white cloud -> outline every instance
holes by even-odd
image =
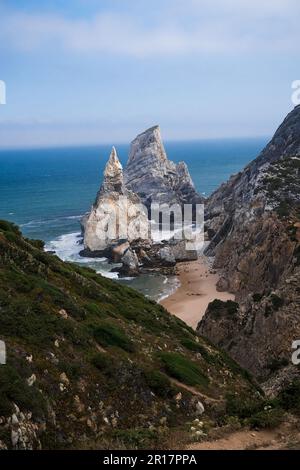
[[[186,0],[184,1],[162,2],[161,12],[151,24],[147,21],[147,11],[144,19],[133,15],[121,15],[115,12],[96,14],[92,19],[73,19],[58,15],[32,14],[13,12],[3,14],[0,35],[0,41],[11,47],[23,50],[38,50],[47,47],[59,48],[76,53],[98,53],[119,54],[140,57],[198,53],[229,53],[234,52],[290,50],[295,51],[298,46],[300,35],[297,21],[300,5],[294,0],[253,0],[249,3],[238,0]]]

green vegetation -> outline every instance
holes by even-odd
[[[296,380],[295,380],[280,393],[279,398],[279,402],[283,409],[287,410],[291,410],[295,412],[300,413],[300,380],[298,379]]]
[[[284,305],[284,300],[275,294],[272,294],[271,297],[271,299],[274,310],[277,310]]]
[[[254,293],[252,297],[254,302],[260,302],[263,297],[263,294],[259,293]]]
[[[112,359],[108,354],[104,353],[97,353],[92,357],[91,362],[97,369],[104,372],[110,370],[112,365]]]
[[[255,393],[255,388],[242,369],[223,352],[217,349],[204,338],[195,341],[195,332],[182,321],[166,312],[164,308],[135,291],[103,277],[91,269],[62,261],[56,256],[43,251],[43,243],[23,238],[15,225],[0,220],[0,292],[1,337],[7,344],[8,364],[0,367],[0,415],[8,419],[17,404],[22,412],[32,412],[32,423],[42,423],[41,439],[43,448],[64,448],[86,445],[80,440],[84,434],[89,442],[94,442],[102,428],[97,446],[116,445],[144,447],[156,445],[157,434],[149,431],[149,422],[157,429],[163,427],[159,421],[172,409],[172,415],[168,417],[169,433],[176,433],[190,418],[192,393],[183,387],[173,385],[171,377],[184,384],[196,386],[201,391],[221,400],[226,392],[251,394]],[[1,439],[10,449],[11,441],[9,429],[0,424]],[[181,405],[177,408],[174,398],[179,389],[182,395]],[[223,410],[207,409],[214,420]],[[224,386],[224,369],[230,373]]]
[[[104,323],[100,326],[97,326],[94,330],[94,336],[97,342],[104,347],[109,346],[116,346],[125,350],[125,351],[132,352],[134,351],[134,346],[131,340],[128,338],[123,330],[110,323]]]
[[[270,429],[278,427],[283,421],[284,415],[283,410],[276,408],[272,409],[264,410],[260,411],[250,417],[247,423],[250,427],[258,429]]]
[[[146,429],[141,428],[139,429],[115,430],[112,434],[114,440],[118,441],[126,447],[124,448],[137,449],[149,449],[149,447],[156,446],[158,442],[161,438],[156,432]]]
[[[293,254],[296,259],[296,266],[300,266],[300,245],[299,245],[295,248],[294,253],[295,254]]]
[[[237,417],[242,424],[255,428],[275,428],[282,422],[284,413],[276,400],[262,400],[260,396],[252,397],[245,396],[227,395],[226,410],[229,416]]]
[[[300,159],[297,157],[284,158],[271,164],[268,170],[268,175],[263,182],[264,188],[270,200],[276,202],[276,212],[280,218],[285,219],[289,217],[294,213],[299,213],[300,208],[299,205],[298,196],[300,189]]]
[[[289,360],[285,358],[281,358],[281,359],[274,358],[268,365],[268,367],[271,372],[275,372],[282,368],[283,367],[287,366],[289,364]]]
[[[286,411],[298,414],[300,413],[300,379],[295,380],[283,390],[280,393],[277,398],[270,400],[263,399],[259,396],[239,395],[228,394],[226,398],[226,411],[228,415],[238,418],[243,425],[248,425],[254,428],[274,428],[281,424],[284,418],[284,414]]]
[[[10,365],[1,365],[0,374],[0,415],[4,415],[14,412],[13,403],[17,404],[25,410],[29,411],[33,411],[36,415],[40,417],[44,416],[46,405],[42,396],[38,389],[30,387],[27,384],[15,368]]]
[[[208,305],[208,309],[209,313],[213,314],[215,318],[219,318],[225,316],[234,316],[238,311],[239,306],[238,303],[233,301],[229,300],[225,302],[218,299],[217,298]]]
[[[188,385],[194,386],[195,385],[200,385],[206,387],[209,382],[208,378],[194,362],[177,353],[161,353],[160,356],[165,367],[166,372],[172,377]]]
[[[156,370],[154,370],[148,369],[150,370],[145,370],[144,373],[145,379],[147,384],[154,393],[159,396],[165,398],[168,396],[171,396],[174,391],[174,387],[172,387],[171,383],[168,377],[164,374]]]
[[[270,298],[271,304],[266,304],[265,309],[265,316],[267,317],[273,314],[273,312],[275,312],[279,310],[284,304],[284,299],[280,298],[279,296],[275,294],[271,294]]]

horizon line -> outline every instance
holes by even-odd
[[[63,149],[88,148],[102,147],[105,146],[117,147],[125,145],[129,147],[131,145],[132,139],[128,142],[122,141],[112,143],[112,142],[79,143],[53,144],[31,145],[3,146],[0,145],[0,152],[9,151],[20,151],[25,150],[29,151],[32,150]],[[215,137],[184,138],[180,139],[164,139],[163,142],[164,144],[173,143],[197,142],[214,141],[247,140],[266,139],[271,139],[271,135],[262,134],[262,135],[245,136]]]

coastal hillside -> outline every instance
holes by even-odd
[[[277,390],[298,373],[298,369],[291,364],[292,342],[300,338],[300,127],[300,106],[297,106],[286,118],[262,153],[241,172],[233,176],[210,197],[206,204],[207,229],[211,242],[206,252],[209,256],[215,256],[214,267],[221,270],[222,275],[218,285],[220,290],[227,290],[235,294],[240,307],[229,315],[224,304],[210,304],[205,316],[199,325],[199,331],[218,345],[222,346],[241,364],[261,379],[270,379],[269,387]]]
[[[190,328],[159,305],[133,290],[120,285],[97,274],[93,270],[62,262],[57,256],[43,251],[43,242],[24,238],[16,226],[4,221],[0,221],[0,338],[6,343],[7,363],[0,365],[0,447],[17,449],[114,448],[159,448],[180,445],[195,438],[190,424],[200,416],[206,428],[214,428],[227,423],[228,416],[237,414],[241,400],[255,403],[257,413],[261,410],[264,402],[251,377],[224,353],[199,336]]]

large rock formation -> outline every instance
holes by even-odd
[[[222,309],[209,308],[199,327],[199,331],[224,348],[239,362],[258,376],[267,376],[274,368],[275,363],[279,366],[290,361],[292,341],[300,338],[300,296],[299,291],[300,275],[300,107],[299,105],[286,118],[262,153],[240,173],[234,176],[211,196],[206,206],[208,232],[212,239],[206,254],[215,255],[214,267],[222,269],[223,275],[219,284],[220,289],[227,289],[236,294],[236,298],[240,304],[239,310],[231,315],[220,313]]]
[[[84,242],[85,254],[89,252],[99,255],[104,255],[106,250],[115,244],[122,242],[123,245],[124,239],[130,242],[139,238],[139,234],[144,234],[144,238],[147,239],[149,234],[149,227],[148,216],[141,206],[141,202],[139,196],[125,187],[124,183],[122,166],[118,158],[115,148],[113,148],[105,169],[103,181],[93,206],[89,214],[85,216],[82,222],[84,233]],[[121,218],[125,213],[127,217],[124,219],[125,227]]]
[[[107,256],[111,261],[124,263],[118,271],[124,275],[137,275],[141,268],[149,270],[162,270],[173,273],[175,262],[192,259],[198,259],[196,251],[186,249],[184,240],[171,240],[163,245],[151,239],[149,216],[147,209],[152,202],[170,205],[177,203],[181,208],[184,203],[197,204],[204,200],[197,194],[185,163],[176,164],[168,160],[163,145],[158,127],[154,127],[143,133],[133,141],[129,158],[124,177],[122,167],[114,147],[105,169],[103,181],[91,211],[82,219],[82,224],[84,239],[84,250],[80,253],[84,256]],[[116,230],[113,234],[110,229],[116,213],[128,215],[121,224],[119,217],[116,221]]]
[[[168,204],[203,203],[203,198],[196,191],[187,167],[184,161],[176,164],[168,159],[164,147],[162,140],[159,126],[155,126],[138,135],[132,142],[128,161],[124,173],[125,182],[127,187],[137,193],[141,198],[144,204],[149,208],[152,202],[157,202],[163,204]]]

